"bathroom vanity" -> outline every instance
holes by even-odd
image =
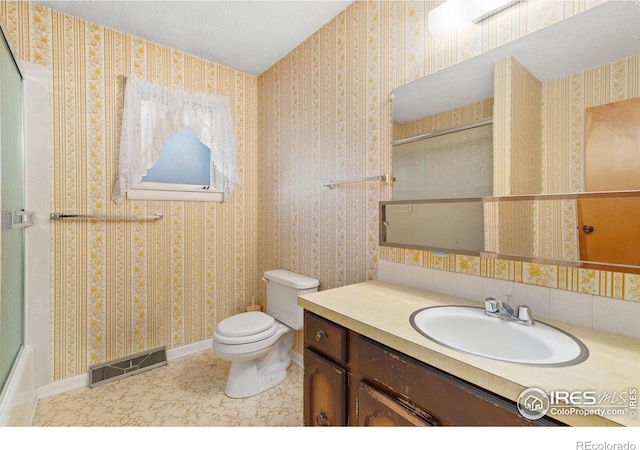
[[[305,309],[305,328],[304,423],[308,426],[377,426],[381,425],[412,426],[456,425],[467,426],[538,426],[561,425],[584,426],[638,426],[634,403],[629,401],[636,391],[634,380],[640,364],[640,341],[630,338],[545,319],[541,320],[570,333],[586,344],[590,354],[586,361],[568,367],[549,367],[522,365],[480,357],[454,350],[427,339],[412,327],[409,318],[413,312],[426,307],[452,305],[481,306],[476,303],[449,296],[376,280],[300,296],[297,303]],[[547,392],[562,391],[618,394],[616,406],[625,410],[621,415],[567,413],[561,408],[550,407],[547,416],[531,421],[520,414],[516,403],[521,393],[529,387],[537,387]],[[589,409],[581,404],[573,404],[577,410]]]
[[[304,424],[313,426],[346,425],[371,426],[422,426],[459,425],[463,426],[556,425],[561,423],[545,418],[533,423],[518,414],[514,403],[359,334],[307,311],[305,315],[305,368],[304,389],[305,395]]]

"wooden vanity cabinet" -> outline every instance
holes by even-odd
[[[515,403],[433,367],[305,310],[304,422],[306,426],[331,425],[372,426],[546,426],[563,424],[550,418],[530,421],[519,414]]]

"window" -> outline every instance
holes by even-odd
[[[211,190],[212,180],[211,175],[212,171],[211,150],[201,142],[195,132],[187,127],[171,133],[164,142],[160,150],[160,155],[154,166],[147,170],[141,181],[128,191],[127,195],[130,200],[179,200],[202,201],[224,201],[223,192]]]
[[[235,161],[235,144],[228,98],[164,87],[131,78],[127,80],[119,157],[118,177],[112,195],[114,202],[119,203],[126,194],[129,199],[140,200],[168,200],[223,201],[239,183]]]
[[[193,131],[186,127],[182,130],[173,132],[165,141],[160,151],[160,157],[156,163],[142,178],[142,182],[152,182],[182,184],[211,185],[210,166],[211,162],[209,149],[201,142]]]

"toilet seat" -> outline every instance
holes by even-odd
[[[217,342],[225,344],[244,344],[261,341],[274,335],[278,329],[277,323],[274,318],[260,311],[255,311],[237,314],[225,319],[219,323],[214,332],[214,338]]]

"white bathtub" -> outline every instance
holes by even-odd
[[[32,346],[26,346],[21,349],[0,397],[0,426],[30,426],[35,410],[37,401],[36,394],[34,362],[34,354]]]

